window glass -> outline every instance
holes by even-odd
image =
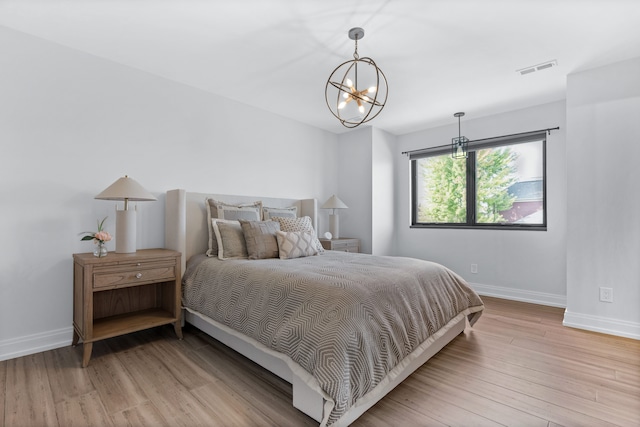
[[[545,135],[536,134],[525,138],[511,139],[503,137],[469,147],[467,159],[455,159],[441,148],[434,152],[421,153],[412,158],[412,226],[425,227],[429,226],[525,228],[546,229],[545,172]]]
[[[420,178],[418,182],[419,187],[418,222],[429,223],[466,223],[466,169],[465,162],[454,159],[449,155],[441,155],[439,156],[429,157],[418,160],[418,167]]]
[[[542,140],[505,146],[478,150],[476,154],[476,219],[477,223],[491,224],[506,223],[519,224],[543,224],[544,210],[542,147]]]

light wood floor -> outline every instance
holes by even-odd
[[[485,297],[486,311],[473,329],[468,329],[354,423],[354,426],[636,426],[640,425],[640,342],[567,328],[561,326],[563,310]],[[0,420],[3,426],[232,426],[313,426],[318,424],[291,407],[291,389],[288,384],[192,328],[187,327],[182,342],[176,339],[170,326],[95,343],[90,366],[81,369],[81,347],[68,347],[6,361],[0,363]]]

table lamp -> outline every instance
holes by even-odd
[[[119,179],[95,197],[94,199],[124,201],[124,210],[118,210],[116,205],[116,253],[136,253],[136,210],[129,210],[128,201],[154,201],[158,199],[144,189],[139,183],[125,175]]]
[[[332,209],[332,214],[329,215],[330,221],[330,232],[333,239],[339,238],[339,218],[337,213],[336,215],[336,209],[347,209],[348,207],[345,203],[340,200],[337,196],[333,195],[320,207],[323,209]]]

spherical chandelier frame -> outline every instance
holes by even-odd
[[[349,37],[355,41],[354,59],[344,62],[334,69],[326,83],[325,90],[325,99],[327,106],[331,112],[340,122],[344,126],[348,128],[354,128],[375,118],[382,110],[386,103],[388,95],[388,83],[385,75],[370,57],[359,57],[357,49],[358,40],[364,36],[364,30],[356,27],[349,30]],[[376,83],[364,89],[358,86],[364,66],[370,78],[375,72],[375,77],[368,80]],[[358,107],[358,114],[349,113],[345,106],[353,101]]]

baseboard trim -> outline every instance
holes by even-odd
[[[566,296],[541,292],[509,288],[497,286],[474,283],[470,283],[471,287],[481,296],[489,296],[511,300],[526,302],[536,304],[565,308],[566,306]]]
[[[0,361],[11,359],[66,346],[71,344],[73,331],[73,327],[59,329],[11,339],[0,341]]]
[[[565,310],[563,325],[569,327],[588,330],[590,331],[640,340],[640,323],[585,314],[577,313],[573,313]]]

